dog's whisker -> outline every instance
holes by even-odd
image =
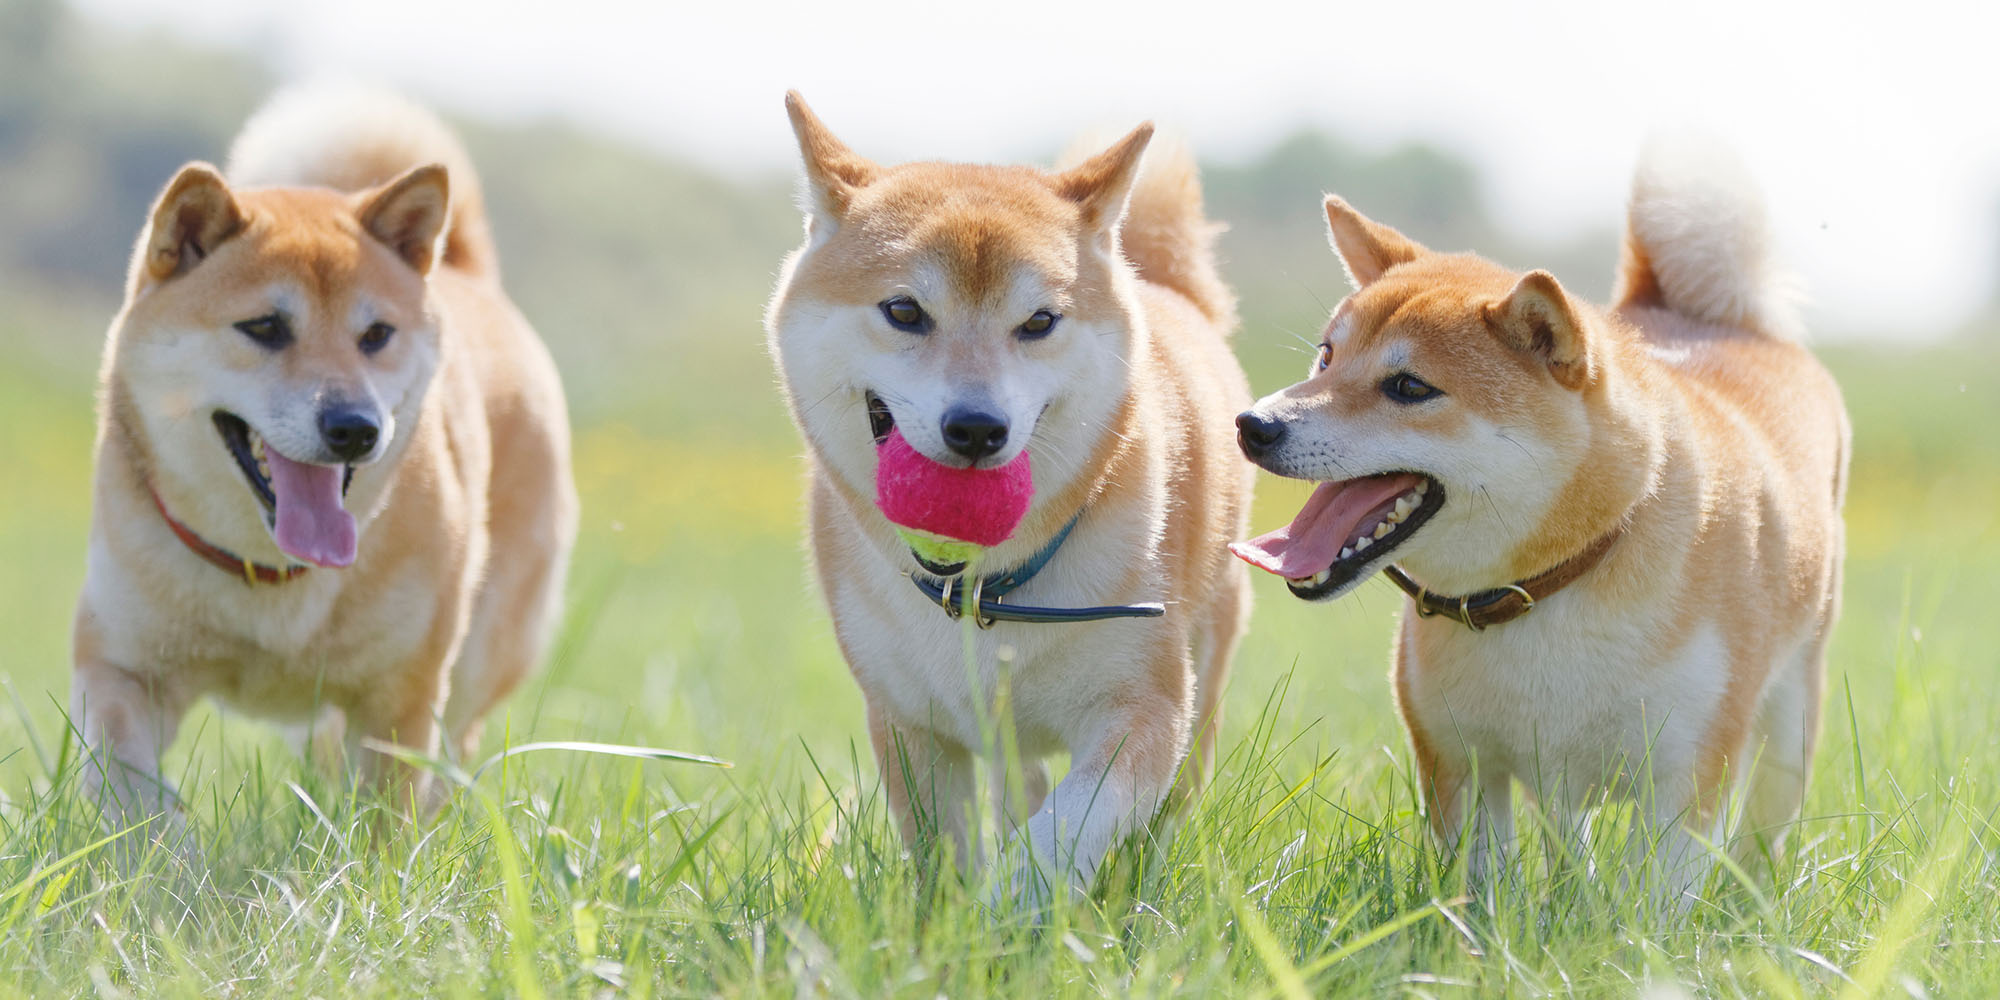
[[[1517,440],[1510,436],[1503,430],[1496,430],[1496,436],[1512,445],[1534,464],[1538,475],[1544,473],[1538,457],[1536,456]]]
[[[802,415],[810,414],[829,399],[841,392],[844,387],[837,386],[801,410]]]
[[[1489,490],[1483,483],[1479,488],[1479,492],[1484,496],[1495,517],[1508,532],[1512,533],[1513,527],[1507,520],[1497,504],[1493,499]]]

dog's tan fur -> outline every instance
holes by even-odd
[[[790,257],[769,311],[770,344],[809,450],[812,551],[842,649],[867,701],[869,729],[892,809],[911,842],[932,822],[972,865],[979,822],[972,807],[972,764],[1004,752],[982,720],[991,714],[1005,675],[1026,776],[1025,853],[1059,882],[1087,883],[1106,850],[1158,807],[1194,743],[1196,777],[1210,765],[1220,689],[1249,609],[1248,583],[1223,546],[1246,522],[1250,478],[1233,453],[1227,418],[1249,400],[1246,382],[1228,347],[1234,301],[1220,281],[1190,159],[1156,154],[1140,172],[1150,126],[1062,171],[931,163],[881,167],[848,150],[794,97],[789,104],[806,165],[807,243]],[[1008,601],[1066,607],[1163,600],[1165,619],[1058,625],[1002,624],[974,635],[974,666],[963,661],[961,627],[911,587],[912,555],[874,505],[874,449],[863,400],[870,389],[891,399],[897,423],[916,445],[952,392],[1017,385],[1014,427],[1028,431],[1038,492],[1015,536],[988,552],[982,573],[1019,565],[1082,511],[1076,530],[1046,569]],[[913,288],[939,322],[922,338],[882,323],[876,303]],[[1018,342],[1010,331],[1043,306],[1063,315],[1047,341]],[[1072,770],[1051,792],[1039,758],[1061,748],[1072,752]],[[1014,815],[995,792],[1003,827]]]
[[[441,721],[448,749],[463,754],[476,744],[484,715],[530,671],[553,625],[576,517],[563,392],[545,348],[502,291],[474,177],[452,138],[425,113],[388,97],[309,92],[283,96],[245,128],[227,180],[207,165],[190,164],[166,188],[137,244],[125,305],[112,323],[104,358],[89,568],[74,623],[73,721],[92,756],[85,777],[125,817],[178,813],[159,761],[189,706],[205,694],[261,716],[344,721],[350,744],[366,736],[432,753]],[[393,418],[380,454],[356,468],[346,504],[361,524],[358,554],[350,568],[313,568],[285,583],[252,585],[200,559],[172,533],[152,497],[204,540],[265,565],[286,566],[252,493],[210,423],[218,406],[281,424],[333,391],[378,398]],[[231,325],[273,310],[274,297],[294,312],[295,343],[275,353],[252,343]],[[358,350],[353,318],[361,308],[397,327],[390,345],[371,357]],[[406,774],[370,753],[360,757],[381,778]]]
[[[1358,288],[1329,323],[1324,365],[1307,380],[1259,402],[1254,412],[1286,426],[1285,443],[1260,459],[1273,472],[1329,480],[1407,469],[1432,476],[1447,491],[1444,507],[1396,549],[1392,558],[1433,594],[1464,595],[1527,579],[1573,557],[1610,532],[1624,532],[1600,563],[1522,618],[1479,634],[1445,617],[1420,618],[1406,605],[1395,658],[1394,685],[1439,836],[1455,838],[1479,800],[1475,871],[1512,838],[1509,792],[1516,781],[1560,811],[1611,787],[1640,794],[1668,838],[1660,857],[1676,866],[1700,852],[1689,831],[1716,838],[1728,788],[1745,790],[1745,828],[1775,838],[1800,807],[1816,732],[1826,640],[1837,612],[1849,430],[1839,392],[1829,375],[1791,335],[1797,324],[1769,260],[1759,203],[1727,166],[1680,163],[1654,152],[1636,184],[1619,291],[1609,310],[1574,299],[1547,273],[1518,274],[1475,256],[1433,253],[1330,196],[1326,205],[1333,241]],[[1400,367],[1444,391],[1439,399],[1402,405],[1384,395],[1384,375]]]

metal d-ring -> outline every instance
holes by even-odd
[[[1520,585],[1510,584],[1498,589],[1511,591],[1518,595],[1524,603],[1521,615],[1525,615],[1532,610],[1536,603],[1534,597]]]
[[[952,599],[952,593],[957,577],[947,577],[942,580],[939,602],[949,617],[955,620],[960,617],[961,611],[959,607]]]
[[[1415,604],[1420,618],[1427,618],[1440,613],[1428,605],[1429,594],[1426,588],[1419,584],[1415,598]]]
[[[953,620],[963,617],[964,610],[960,603],[953,599],[953,592],[959,577],[947,577],[942,580],[940,588],[939,603]],[[981,630],[989,630],[997,623],[996,619],[987,617],[978,613],[983,601],[984,577],[974,577],[970,602],[973,609],[975,622]]]
[[[983,595],[984,577],[975,577],[970,603],[976,625],[982,630],[990,630],[997,621],[979,613],[983,603]]]

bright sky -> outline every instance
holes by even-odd
[[[1466,154],[1487,169],[1491,199],[1505,224],[1529,237],[1617,223],[1634,152],[1651,127],[1696,125],[1733,140],[1767,187],[1786,260],[1807,279],[1816,329],[1928,337],[1956,325],[1992,297],[2000,268],[2000,4],[1906,0],[1897,3],[1555,0],[1535,6],[1468,0],[1357,4],[1269,2],[1102,4],[1082,0],[725,2],[430,0],[75,0],[102,22],[164,29],[263,53],[282,77],[340,76],[380,81],[452,110],[504,119],[556,113],[722,169],[785,169],[795,161],[780,95],[795,86],[844,139],[874,158],[1012,159],[1044,154],[1081,129],[1153,119],[1186,135],[1206,157],[1246,160],[1295,127],[1317,123],[1373,148],[1421,138]],[[1300,192],[1300,211],[1316,212],[1315,192]]]

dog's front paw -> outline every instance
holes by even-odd
[[[117,837],[109,846],[110,852],[129,870],[162,862],[169,868],[177,867],[190,872],[204,870],[206,860],[199,834],[179,801],[172,801],[151,812],[131,807],[113,807],[102,810],[102,824],[107,834]]]
[[[989,909],[998,914],[1020,913],[1035,914],[1047,910],[1057,899],[1071,892],[1071,881],[1062,870],[1038,858],[1025,842],[1020,842],[1007,849],[986,876],[982,900]]]
[[[1087,893],[1094,864],[1087,863],[1059,842],[1051,817],[1045,813],[1034,817],[1024,831],[1014,837],[989,874],[984,896],[986,904],[996,911],[1039,912],[1060,901]]]

